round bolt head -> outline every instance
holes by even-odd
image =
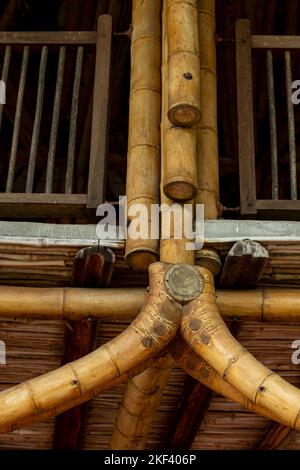
[[[175,300],[181,302],[188,302],[196,298],[202,293],[204,285],[204,280],[200,273],[192,266],[184,264],[176,264],[169,267],[166,272],[164,278],[164,282],[167,293]]]

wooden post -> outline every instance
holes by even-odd
[[[237,93],[238,138],[239,156],[240,199],[241,205],[241,213],[244,215],[256,214],[256,194],[255,153],[254,131],[253,116],[253,99],[252,76],[251,39],[251,32],[249,20],[244,19],[236,21],[236,59]]]
[[[96,49],[96,66],[94,84],[93,113],[92,122],[91,148],[89,172],[87,208],[95,208],[105,200],[105,188],[107,157],[109,138],[109,106],[110,84],[111,51],[112,31],[112,18],[108,15],[101,15],[98,20],[98,27]]]
[[[263,246],[256,242],[251,240],[242,240],[235,243],[228,253],[223,267],[219,282],[219,287],[224,288],[239,288],[243,289],[248,288],[256,288],[261,277],[267,261],[269,257],[268,251]]]
[[[115,255],[110,249],[101,247],[88,247],[79,251],[74,259],[72,285],[75,287],[101,287],[109,285],[114,267]],[[65,328],[63,365],[76,360],[90,353],[94,348],[97,335],[98,326],[98,322],[92,319],[83,319],[79,321],[69,321]],[[83,426],[85,421],[87,410],[87,402],[65,412],[56,417],[55,424],[54,445],[54,449],[67,449],[71,450],[79,449],[81,444]]]

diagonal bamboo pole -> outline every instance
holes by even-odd
[[[167,267],[159,263],[155,263],[150,266],[150,290],[145,299],[141,312],[125,331],[117,337],[86,356],[49,373],[23,383],[0,393],[0,428],[2,432],[14,429],[26,421],[30,422],[39,415],[55,416],[58,409],[72,403],[89,399],[104,389],[108,384],[153,356],[158,354],[174,337],[180,323],[181,313],[181,306],[176,302],[164,291],[163,277]]]
[[[273,420],[273,415],[262,407],[250,401],[222,377],[207,363],[193,352],[193,350],[180,338],[172,343],[169,348],[170,353],[178,365],[187,373],[204,385],[212,390],[216,393],[223,396],[240,405],[252,412]]]
[[[198,268],[203,288],[202,293],[194,300],[183,307],[183,319],[181,323],[181,333],[183,338],[198,356],[202,358],[224,379],[250,401],[262,408],[275,420],[290,427],[300,430],[300,391],[257,361],[230,333],[220,315],[216,306],[213,275],[206,268]]]

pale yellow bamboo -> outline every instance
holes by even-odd
[[[40,288],[28,287],[0,286],[0,318],[68,320],[78,320],[86,318],[91,318],[114,321],[133,321],[141,310],[146,292],[145,288],[112,288],[98,289],[76,288]],[[223,318],[227,319],[235,317],[241,320],[275,323],[300,323],[300,295],[298,289],[275,288],[265,288],[254,290],[216,290],[216,300],[219,311]]]
[[[202,294],[196,299],[183,307],[183,319],[181,325],[181,333],[184,339],[197,355],[202,358],[228,382],[250,401],[266,410],[271,415],[273,419],[287,426],[300,430],[300,391],[257,361],[230,333],[220,315],[215,301],[214,282],[212,274],[204,268],[197,268],[202,278],[204,286]]]
[[[134,204],[144,204],[149,210],[152,204],[158,203],[160,142],[159,128],[161,108],[161,23],[160,19],[161,9],[161,0],[144,1],[140,0],[133,0],[132,11],[132,27],[133,25],[131,52],[131,78],[129,122],[128,155],[126,193],[128,200],[128,209]],[[136,270],[147,270],[148,265],[158,259],[158,240],[142,239],[134,240],[129,236],[126,243],[125,258],[126,262]],[[149,216],[149,235],[151,230],[151,220]]]
[[[239,404],[250,411],[265,417],[269,419],[273,419],[272,414],[249,400],[231,385],[227,382],[207,363],[196,355],[182,339],[174,341],[176,342],[170,346],[169,350],[172,356],[178,365],[190,375],[201,383],[215,392],[229,399],[235,403]]]
[[[174,362],[167,352],[165,355],[139,375],[136,375],[133,379],[129,380],[127,389],[119,409],[117,420],[112,436],[110,445],[112,449],[127,450],[139,450],[144,449],[150,428],[152,424],[154,414],[160,403],[162,394],[166,386]]]
[[[204,204],[204,209],[205,219],[214,219],[218,218],[219,185],[218,164],[218,142],[217,119],[217,87],[216,64],[215,23],[215,0],[199,0],[199,33],[200,67],[201,95],[200,105],[203,110],[197,132],[198,148],[198,154],[197,161],[198,167],[197,171],[198,175],[198,194],[196,200],[197,203]]]
[[[159,406],[162,393],[168,381],[173,362],[169,355],[168,355],[156,365],[152,366],[140,375],[135,377],[129,381],[128,386],[124,394],[122,404],[118,412],[116,423],[111,442],[111,448],[121,450],[129,449],[131,450],[144,448],[156,411]],[[167,198],[163,192],[164,170],[165,148],[166,144],[165,139],[166,130],[171,126],[167,116],[167,105],[168,101],[167,88],[167,60],[168,52],[166,17],[166,8],[167,0],[164,0],[163,18],[162,79],[163,86],[162,91],[161,152],[161,202],[169,206],[174,202]],[[181,262],[189,264],[193,264],[194,260],[194,251],[186,251],[186,239],[176,240],[173,238],[174,230],[174,222],[172,219],[170,228],[171,230],[171,238],[167,240],[161,240],[160,245],[160,259],[165,263],[172,263]],[[162,216],[161,223],[161,231],[164,232],[166,220]],[[150,393],[151,395],[151,404],[148,409]],[[134,409],[134,414],[130,414],[130,409]],[[158,385],[153,391],[153,384]],[[130,402],[131,408],[127,409]],[[148,410],[147,414],[144,410]]]
[[[167,9],[168,45],[168,116],[170,120],[174,125],[183,126],[193,126],[200,120],[200,81],[199,72],[200,68],[199,57],[198,14],[197,0],[167,0]]]
[[[181,307],[176,303],[163,291],[163,278],[166,267],[159,262],[150,266],[150,291],[146,297],[141,313],[130,325],[127,329],[116,338],[83,358],[68,364],[54,371],[23,383],[0,393],[0,427],[2,432],[10,431],[21,425],[25,421],[29,423],[40,414],[44,413],[48,416],[54,416],[60,407],[68,407],[69,403],[91,398],[120,376],[131,370],[146,360],[158,354],[174,337],[180,324],[181,312]]]

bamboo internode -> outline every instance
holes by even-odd
[[[149,209],[151,205],[158,203],[159,193],[159,167],[160,137],[159,128],[161,108],[161,23],[160,19],[161,13],[161,0],[154,0],[150,2],[139,0],[133,0],[132,18],[131,77],[129,120],[128,155],[126,193],[128,200],[128,209],[133,204],[143,204]],[[125,260],[134,268],[146,270],[149,264],[158,258],[158,240],[144,239],[133,240],[129,237],[126,244]]]
[[[219,184],[218,165],[219,165],[218,156],[217,106],[217,87],[216,64],[215,23],[215,0],[199,0],[199,42],[200,52],[201,104],[201,109],[205,109],[201,116],[201,119],[197,131],[198,149],[197,154],[198,194],[196,200],[197,203],[204,204],[204,209],[205,219],[218,219]]]
[[[200,70],[199,55],[198,26],[197,17],[198,13],[197,6],[197,0],[167,0],[167,10],[166,14],[167,18],[168,34],[168,98],[169,102],[168,111],[168,116],[170,120],[174,125],[185,126],[193,126],[200,120],[200,85],[199,68]]]

